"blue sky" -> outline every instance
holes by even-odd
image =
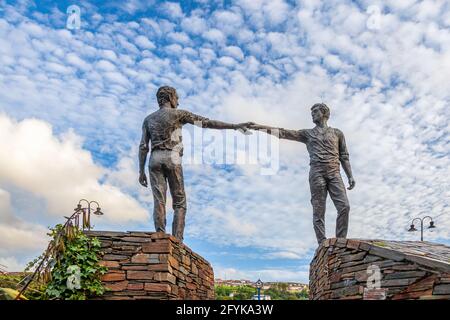
[[[330,125],[345,133],[357,187],[348,193],[351,205],[349,237],[412,240],[420,235],[405,232],[415,216],[433,215],[438,228],[424,236],[431,241],[450,243],[449,193],[450,159],[449,127],[450,17],[448,3],[441,1],[301,1],[263,0],[166,2],[156,1],[0,1],[0,151],[0,229],[0,263],[12,270],[19,270],[46,246],[46,228],[63,220],[80,198],[98,199],[107,215],[95,221],[97,230],[154,230],[151,214],[153,202],[150,191],[137,184],[137,149],[143,117],[157,109],[155,94],[160,85],[172,85],[180,94],[180,107],[211,118],[232,122],[250,121],[293,129],[312,128],[309,108],[314,102],[323,101],[331,107]],[[307,282],[309,263],[316,247],[308,182],[308,154],[303,144],[282,140],[279,144],[279,171],[271,175],[260,174],[261,163],[254,165],[212,163],[194,164],[185,156],[185,179],[188,201],[185,243],[212,263],[217,277]],[[73,3],[81,8],[81,29],[66,29],[67,7]],[[328,236],[333,236],[336,210],[329,200],[326,220]],[[218,131],[204,130],[206,145],[218,147]],[[185,142],[185,154],[205,154],[205,150]],[[249,154],[249,150],[238,145],[238,158]],[[184,130],[186,141],[193,129],[187,126]],[[168,209],[168,226],[173,213]]]

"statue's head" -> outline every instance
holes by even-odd
[[[330,110],[328,106],[326,104],[322,103],[316,103],[311,107],[311,111],[312,119],[315,124],[320,123],[323,118],[326,122],[329,119],[330,115]]]
[[[172,108],[177,108],[178,104],[178,96],[175,88],[168,86],[163,86],[158,89],[156,96],[157,96],[158,106],[159,104],[160,108],[168,102],[169,102]]]

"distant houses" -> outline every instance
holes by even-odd
[[[254,287],[254,282],[253,282],[249,280],[229,280],[215,279],[215,284],[218,285],[238,286],[246,285]]]

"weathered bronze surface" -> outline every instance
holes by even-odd
[[[173,201],[174,216],[172,228],[172,234],[182,242],[184,233],[186,209],[186,196],[184,186],[182,164],[181,159],[183,152],[181,129],[184,124],[195,124],[204,128],[221,129],[239,129],[245,132],[250,123],[233,124],[209,119],[184,110],[177,109],[178,105],[178,96],[175,89],[164,85],[157,90],[157,98],[160,109],[146,117],[142,126],[142,137],[139,147],[139,183],[146,188],[149,184],[144,170],[148,152],[151,150],[149,163],[150,183],[152,189],[154,201],[154,208],[153,215],[156,232],[166,232],[166,193],[168,184]]]
[[[325,214],[327,193],[330,195],[337,210],[336,237],[345,238],[347,234],[350,207],[346,192],[345,187],[340,174],[340,164],[341,164],[348,178],[349,185],[348,190],[354,189],[355,181],[353,177],[344,135],[339,129],[329,127],[327,124],[330,114],[329,107],[322,103],[319,103],[312,106],[311,111],[312,119],[316,126],[312,129],[290,130],[282,128],[278,128],[256,124],[248,126],[251,129],[262,130],[279,138],[297,141],[305,143],[310,157],[310,166],[309,181],[311,193],[311,201],[313,208],[313,224],[317,239],[319,244],[326,239],[325,232]]]

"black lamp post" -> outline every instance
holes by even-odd
[[[262,300],[261,299],[261,294],[260,294],[262,286],[263,286],[263,282],[259,279],[258,279],[255,285],[256,285],[257,291],[258,301]]]
[[[414,223],[416,220],[420,221],[421,235],[421,241],[423,241],[423,237],[424,221],[427,217],[428,218],[430,219],[430,223],[428,227],[428,229],[432,229],[437,227],[434,224],[432,217],[428,216],[424,216],[426,217],[420,218],[418,217],[413,219],[411,223],[410,227],[408,231],[411,232],[418,231],[415,227]]]

